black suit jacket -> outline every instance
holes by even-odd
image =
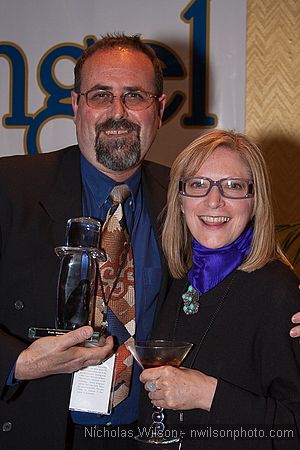
[[[54,252],[54,248],[64,244],[66,223],[69,218],[82,216],[80,157],[79,146],[73,146],[56,152],[28,157],[18,156],[0,159],[0,236],[1,250],[0,273],[0,336],[1,340],[0,353],[0,415],[1,431],[0,448],[7,450],[30,449],[63,449],[68,417],[68,405],[70,389],[70,375],[57,375],[22,383],[18,388],[7,388],[6,383],[8,375],[20,352],[28,346],[27,334],[29,326],[53,326],[56,312],[56,288],[59,270],[59,260]],[[142,186],[146,204],[154,229],[158,231],[157,218],[165,203],[168,180],[168,168],[149,162],[143,162]],[[162,284],[162,299],[167,285],[167,273],[165,269]]]

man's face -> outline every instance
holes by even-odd
[[[78,102],[78,94],[72,92],[72,103],[79,147],[84,156],[98,169],[110,176],[125,179],[132,174],[141,163],[156,136],[157,130],[161,125],[161,119],[165,104],[165,96],[160,97],[159,101],[154,101],[149,108],[139,111],[133,111],[126,108],[119,97],[123,93],[133,90],[141,90],[155,94],[154,71],[151,61],[145,54],[131,49],[110,49],[97,52],[87,59],[82,68],[81,92],[85,92],[94,88],[107,90],[117,96],[108,107],[98,110],[92,108],[87,105],[85,98],[81,95]]]

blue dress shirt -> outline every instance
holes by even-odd
[[[124,182],[130,187],[131,194],[124,204],[125,217],[128,230],[132,230],[132,244],[135,272],[136,340],[147,340],[150,336],[161,278],[161,266],[159,253],[154,231],[151,225],[142,190],[141,179],[141,168]],[[81,169],[83,189],[82,199],[83,205],[83,215],[95,218],[103,222],[111,205],[109,196],[112,189],[117,183],[113,180],[99,171],[81,155]],[[84,413],[72,411],[72,418],[74,422],[84,425],[107,424],[118,425],[129,424],[137,420],[138,412],[139,394],[141,387],[139,380],[140,368],[134,363],[132,384],[129,396],[114,409],[110,415],[101,415]],[[113,329],[113,324],[109,324],[109,328]]]

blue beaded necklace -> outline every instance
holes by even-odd
[[[199,308],[199,304],[200,296],[199,292],[194,289],[192,285],[189,285],[187,290],[182,296],[183,301],[184,305],[183,306],[183,310],[186,315],[189,315],[197,313]]]

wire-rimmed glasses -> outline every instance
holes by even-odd
[[[144,91],[140,90],[128,91],[120,95],[114,95],[111,91],[93,88],[85,92],[76,92],[80,96],[84,96],[87,104],[89,107],[94,109],[99,110],[107,108],[112,104],[115,98],[120,98],[122,103],[127,109],[137,111],[143,110],[149,108],[153,103],[160,96]]]

